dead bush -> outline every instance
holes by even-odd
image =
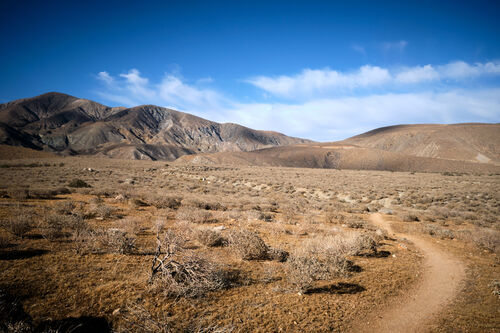
[[[135,304],[136,305],[128,306],[124,309],[122,317],[124,323],[119,323],[115,333],[126,333],[130,332],[151,333],[155,332],[162,333],[168,333],[172,332],[171,322],[169,318],[166,314],[162,317],[154,316],[142,306]]]
[[[119,229],[97,230],[88,228],[90,229],[77,230],[73,231],[72,239],[76,253],[80,254],[95,253],[108,253],[131,254],[136,250],[135,241],[136,243],[136,238]]]
[[[2,222],[2,226],[8,231],[12,234],[18,237],[23,238],[29,232],[33,229],[35,224],[34,221],[34,216],[31,212],[26,210],[21,209],[11,214],[7,219]]]
[[[500,234],[498,231],[489,229],[483,229],[476,232],[473,237],[473,240],[476,245],[481,248],[494,253],[500,249]]]
[[[188,200],[186,203],[187,206],[191,206],[199,208],[205,210],[218,210],[223,211],[227,210],[227,207],[218,202],[212,202],[197,200]]]
[[[269,248],[265,243],[256,233],[246,230],[231,230],[228,237],[228,241],[230,246],[240,255],[243,260],[263,260],[268,259],[268,254]]]
[[[74,247],[74,251],[78,254],[97,253],[101,251],[100,243],[100,239],[101,235],[98,231],[88,228],[89,229],[74,230],[71,237],[72,243]]]
[[[122,230],[131,235],[136,235],[141,232],[142,228],[141,227],[141,223],[140,219],[131,217],[127,217],[117,221],[115,224],[118,229]]]
[[[68,184],[69,187],[78,188],[90,188],[91,186],[89,184],[84,181],[80,179],[72,179]]]
[[[219,231],[216,231],[212,229],[206,228],[198,230],[197,230],[195,234],[198,241],[202,244],[208,247],[212,247],[223,246],[226,242],[226,241]]]
[[[28,199],[29,195],[29,193],[28,189],[10,189],[7,191],[7,195],[11,198],[17,200],[24,200]]]
[[[195,209],[187,207],[181,207],[176,214],[176,218],[178,221],[182,221],[194,223],[201,223],[201,224],[218,222],[213,218],[213,214],[205,210]]]
[[[492,294],[500,299],[500,281],[498,280],[493,280],[489,286],[492,288]]]
[[[262,212],[259,216],[259,220],[261,220],[267,222],[272,222],[274,219],[274,215],[270,213],[266,213]]]
[[[273,248],[269,248],[268,251],[268,257],[271,261],[272,260],[280,262],[284,262],[288,259],[289,255],[289,252],[279,249]]]
[[[149,204],[141,199],[137,198],[133,198],[129,199],[129,201],[130,206],[131,206],[135,209],[142,207],[145,207],[149,205]]]
[[[351,255],[361,256],[363,255],[367,256],[375,254],[377,251],[377,242],[373,236],[366,233],[356,234],[352,234],[345,237],[346,245],[346,252]]]
[[[101,239],[100,241],[105,251],[113,253],[125,254],[129,254],[133,253],[136,249],[136,240],[135,236],[118,229],[113,228],[101,233]]]
[[[9,238],[4,236],[0,235],[0,249],[6,248],[11,245],[10,244]]]
[[[55,211],[59,214],[63,214],[68,215],[72,214],[73,211],[76,207],[75,203],[72,201],[62,201],[64,202],[60,202],[55,205]]]
[[[365,228],[367,224],[366,223],[365,221],[356,219],[350,219],[346,221],[344,223],[347,227],[355,229],[361,229]]]
[[[336,277],[341,277],[349,276],[352,269],[352,263],[346,257],[343,251],[344,245],[336,242],[341,238],[331,238],[329,239],[320,239],[310,240],[293,251],[285,264],[288,280],[294,288],[301,292],[305,293],[312,288],[315,281],[322,280],[329,280]]]
[[[330,209],[325,212],[325,219],[326,223],[331,223],[335,224],[337,223],[341,224],[345,222],[345,216],[338,211],[336,210]]]
[[[174,210],[178,209],[181,205],[182,201],[182,197],[174,196],[150,196],[147,200],[149,204],[153,205],[154,206],[159,209],[174,209]]]
[[[451,230],[434,225],[429,225],[429,224],[424,227],[424,232],[432,236],[438,237],[442,239],[452,239],[455,237],[453,232]]]
[[[420,220],[418,216],[412,213],[407,213],[402,216],[402,220],[405,222],[419,222]]]
[[[151,269],[150,282],[158,284],[158,286],[164,292],[166,296],[181,297],[199,297],[203,296],[208,292],[223,289],[229,287],[232,280],[231,275],[218,264],[199,255],[183,253],[179,251],[181,248],[179,244],[183,239],[170,230],[161,237],[157,235],[157,248],[152,263]]]
[[[103,204],[92,204],[90,208],[90,212],[89,210],[90,215],[104,219],[111,217],[114,212],[114,208],[111,207]]]

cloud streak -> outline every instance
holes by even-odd
[[[204,112],[209,112],[215,110],[219,110],[227,103],[226,98],[214,90],[204,87],[200,87],[197,85],[205,85],[214,81],[208,78],[204,78],[191,85],[183,81],[181,77],[177,75],[166,72],[160,82],[152,84],[148,78],[143,77],[138,69],[132,69],[125,73],[119,74],[117,78],[104,71],[97,74],[97,78],[105,84],[105,90],[97,93],[102,97],[110,101],[122,104],[126,106],[133,106],[143,104],[156,104],[171,107],[180,110]]]
[[[273,129],[292,135],[305,137],[320,141],[330,141],[343,139],[378,127],[406,123],[446,123],[469,122],[497,122],[500,103],[500,89],[495,89],[467,90],[459,89],[438,93],[427,91],[416,93],[394,93],[376,94],[359,97],[346,97],[312,100],[302,103],[267,103],[239,104],[232,110],[226,113],[232,117],[233,121],[241,123],[247,126],[262,129],[268,128],[272,123]]]
[[[349,72],[341,72],[327,68],[323,69],[305,69],[299,73],[291,76],[284,75],[280,76],[259,76],[250,78],[245,81],[256,87],[276,96],[286,98],[307,98],[320,97],[326,94],[350,92],[364,88],[374,88],[378,89],[391,88],[404,88],[404,85],[426,83],[433,81],[448,80],[462,81],[488,75],[500,75],[500,61],[470,64],[462,61],[457,61],[445,65],[435,66],[429,64],[424,66],[404,67],[391,69],[368,65],[364,65],[357,70]]]

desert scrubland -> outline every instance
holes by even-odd
[[[0,284],[1,328],[5,331],[43,331],[188,332],[224,332],[355,331],[384,326],[385,314],[411,303],[422,284],[434,282],[435,277],[423,242],[434,249],[436,257],[446,256],[463,269],[444,300],[435,295],[436,310],[424,321],[415,323],[418,330],[492,332],[499,329],[499,235],[500,179],[498,174],[398,172],[184,164],[179,163],[41,155],[34,159],[21,153],[0,162]],[[436,282],[449,285],[446,275]]]

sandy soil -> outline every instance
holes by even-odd
[[[398,233],[394,233],[390,225],[381,214],[377,213],[371,216],[371,221],[376,225],[387,230],[390,234],[397,238],[406,238],[415,244],[425,256],[425,266],[424,275],[418,286],[408,295],[396,300],[389,308],[383,309],[372,318],[369,319],[358,328],[354,330],[358,332],[422,332],[430,330],[430,324],[436,319],[442,309],[455,298],[460,289],[465,277],[465,265],[458,260],[429,242],[418,236]]]

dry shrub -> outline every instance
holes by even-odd
[[[218,264],[199,255],[191,254],[185,254],[181,256],[177,256],[176,260],[168,260],[159,270],[155,279],[159,282],[163,291],[167,296],[182,297],[198,297],[203,296],[208,292],[227,288],[230,284],[230,280],[226,272]]]
[[[92,204],[89,212],[91,216],[98,217],[104,219],[111,217],[114,212],[114,208],[108,206],[103,204]]]
[[[115,222],[116,227],[121,230],[122,230],[131,235],[136,235],[140,233],[142,229],[141,226],[141,220],[138,218],[130,217],[126,217]]]
[[[29,190],[25,189],[10,189],[7,191],[7,195],[11,198],[19,201],[20,200],[24,200],[28,199],[29,195]]]
[[[133,253],[136,249],[135,243],[137,239],[132,235],[130,235],[123,231],[118,229],[98,230],[88,228],[88,229],[75,230],[72,235],[72,239],[76,253],[80,254],[95,253],[113,253],[128,254]]]
[[[350,219],[346,221],[344,223],[347,227],[355,229],[361,229],[365,228],[367,224],[365,221],[356,219]]]
[[[261,238],[255,233],[248,230],[231,230],[228,237],[228,241],[230,246],[240,255],[243,260],[263,260],[268,259],[268,254],[269,248]]]
[[[62,201],[64,202],[60,202],[55,205],[55,211],[59,214],[63,214],[68,215],[72,214],[73,211],[76,207],[75,203],[72,201]]]
[[[116,331],[118,333],[138,332],[139,333],[151,333],[155,332],[162,333],[168,333],[172,332],[170,320],[166,314],[162,317],[154,316],[142,306],[135,304],[126,308],[123,312],[122,318],[123,322],[118,324]]]
[[[500,234],[498,231],[489,229],[483,229],[476,232],[473,237],[473,240],[476,245],[481,248],[491,252],[497,252],[500,248]]]
[[[130,205],[131,206],[135,209],[142,207],[145,207],[149,204],[141,199],[137,198],[132,198],[128,200]]]
[[[196,231],[195,234],[198,241],[202,244],[208,247],[212,247],[223,246],[226,242],[226,241],[219,231],[207,228],[203,228]]]
[[[268,257],[271,261],[272,260],[280,262],[284,262],[287,260],[289,256],[289,252],[288,252],[284,250],[273,248],[269,248],[268,251]]]
[[[358,256],[365,255],[371,255],[377,252],[377,246],[378,244],[376,240],[376,236],[366,233],[356,234],[358,233],[351,233],[344,238],[346,243],[346,252],[350,255],[354,255]]]
[[[182,252],[182,245],[185,240],[170,229],[162,236],[157,235],[157,249],[152,263],[150,281],[156,283],[166,296],[181,297],[199,297],[203,296],[208,292],[227,288],[231,285],[232,279],[231,275],[218,264],[208,259],[196,254]]]
[[[272,222],[274,219],[274,215],[270,213],[267,213],[261,212],[259,216],[259,220],[261,220],[267,222]]]
[[[213,218],[213,214],[205,210],[195,209],[187,207],[181,207],[176,214],[176,218],[178,221],[182,221],[194,223],[201,223],[201,224],[218,222]]]
[[[113,228],[101,233],[101,242],[105,251],[113,253],[125,254],[129,254],[133,253],[136,249],[136,239],[134,235],[129,234],[124,231],[117,229]]]
[[[69,227],[74,223],[72,223],[75,218],[75,224],[78,217],[74,216],[63,215],[56,213],[45,213],[42,217],[40,228],[40,232],[43,237],[50,240],[54,240],[63,236],[63,230],[65,227]]]
[[[302,292],[306,292],[311,289],[315,281],[322,280],[328,280],[337,277],[350,275],[352,268],[352,263],[346,258],[345,249],[345,245],[341,237],[324,237],[309,240],[294,250],[286,262],[285,265],[288,280],[294,288]]]
[[[330,209],[325,212],[325,219],[326,223],[331,223],[335,224],[338,223],[340,224],[345,222],[345,216],[338,211],[339,210]]]
[[[6,248],[10,246],[10,243],[9,238],[2,235],[0,235],[0,249]]]
[[[227,210],[227,207],[218,202],[212,202],[197,200],[189,200],[185,202],[185,206],[190,206],[198,208],[205,210],[219,210],[223,211]]]
[[[442,239],[451,239],[455,238],[454,234],[451,230],[434,225],[427,224],[424,228],[424,232],[432,236],[438,237]]]
[[[182,201],[182,197],[174,196],[161,196],[155,195],[157,196],[151,196],[147,198],[147,202],[152,205],[159,209],[167,209],[167,208],[176,210],[177,209],[181,206]]]
[[[84,181],[80,179],[72,179],[68,184],[69,187],[78,188],[90,188],[91,186],[89,184]]]
[[[500,281],[498,280],[493,280],[490,284],[489,286],[492,288],[492,294],[500,299]]]
[[[192,320],[185,322],[174,321],[167,313],[163,312],[161,316],[153,314],[142,305],[134,304],[133,305],[129,305],[122,311],[120,313],[124,312],[121,317],[122,321],[118,323],[117,328],[112,332],[121,333],[127,333],[131,332],[144,333],[163,333],[178,332],[201,333],[228,333],[233,332],[232,327],[220,327],[217,325],[208,324],[200,317],[195,318]]]
[[[405,222],[419,222],[420,220],[418,216],[412,213],[406,213],[402,216],[402,220]]]
[[[89,229],[75,230],[73,231],[71,239],[74,247],[74,251],[78,254],[96,253],[100,252],[100,235],[98,231],[88,228]]]
[[[12,234],[18,237],[23,238],[29,232],[33,229],[35,224],[34,221],[34,214],[31,210],[19,208],[14,211],[10,215],[6,220],[2,221],[2,226],[8,231]]]

